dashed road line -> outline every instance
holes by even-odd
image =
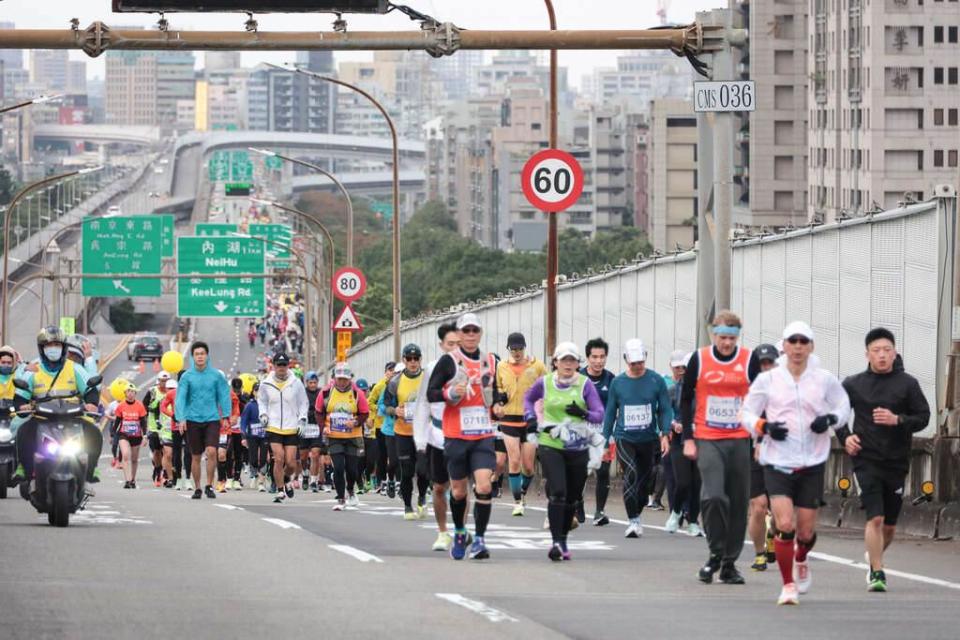
[[[435,596],[441,599],[465,608],[478,614],[484,617],[489,621],[494,623],[505,622],[519,622],[517,619],[502,611],[477,600],[470,599],[456,593],[436,593]]]
[[[362,562],[367,563],[371,562],[376,563],[383,563],[383,560],[369,553],[348,545],[332,544],[327,546],[334,550],[352,557]]]

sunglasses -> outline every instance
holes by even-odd
[[[461,328],[461,332],[467,334],[478,334],[481,332],[480,328],[476,327],[469,326],[462,329]]]
[[[807,345],[811,342],[808,338],[801,336],[793,336],[787,339],[787,343],[794,344]]]
[[[420,356],[408,356],[403,358],[406,361],[413,362],[422,360]]]

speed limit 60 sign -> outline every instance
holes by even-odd
[[[334,274],[332,284],[334,295],[339,299],[348,304],[358,299],[365,293],[366,287],[366,281],[364,276],[359,269],[352,267],[343,267]]]
[[[576,203],[582,192],[584,184],[583,171],[576,159],[569,153],[556,149],[546,149],[537,153],[528,160],[523,169],[521,176],[523,193],[531,204],[542,211],[552,213],[563,211]]]

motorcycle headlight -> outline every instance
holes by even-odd
[[[74,456],[78,454],[81,450],[81,443],[76,439],[71,439],[62,446],[60,450],[61,455],[66,456]]]
[[[13,440],[13,436],[12,431],[7,428],[0,428],[0,443],[7,443]]]
[[[43,449],[48,455],[53,456],[57,455],[60,449],[60,443],[55,440],[48,438],[46,438],[43,445]]]

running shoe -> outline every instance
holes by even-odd
[[[198,487],[194,492],[192,496],[192,499],[197,500],[201,499],[203,495],[203,493]]]
[[[310,482],[310,478],[309,474],[303,474],[301,482],[301,486],[305,491],[308,487],[309,489]]]
[[[436,540],[432,546],[432,551],[448,551],[451,547],[453,540],[449,532],[439,532]]]
[[[426,508],[425,504],[418,504],[416,508],[416,512],[418,519],[424,519],[426,515]]]
[[[333,489],[331,485],[329,484],[324,484],[322,490],[326,493],[331,493]]]
[[[715,556],[711,555],[703,567],[699,570],[698,577],[700,581],[708,584],[712,583],[714,574],[720,570],[721,562],[720,556]]]
[[[95,484],[101,482],[101,474],[99,468],[95,468],[91,476],[88,481],[88,483]]]
[[[163,483],[160,478],[159,476],[156,476],[154,480],[154,486],[157,488],[161,487]]]
[[[254,489],[258,487],[258,477],[254,476],[249,478],[249,488]]]
[[[320,491],[316,482],[311,482],[310,485],[310,489],[313,493],[317,493]]]
[[[470,559],[480,560],[489,558],[489,553],[485,544],[484,537],[482,536],[475,536],[472,546],[471,546],[469,555]]]
[[[285,497],[284,493],[280,492],[274,497],[273,502],[273,503],[278,504],[283,504],[285,499]]]
[[[756,555],[753,563],[750,568],[754,571],[766,571],[768,564],[765,552]]]
[[[341,499],[339,499],[333,506],[333,511],[343,511],[345,508],[345,501]]]
[[[130,488],[132,489],[136,489],[137,487],[135,480],[130,482],[131,487]]]
[[[676,533],[679,529],[680,519],[681,515],[676,512],[671,512],[666,522],[665,527],[665,531],[668,533]]]
[[[696,522],[688,523],[686,530],[688,535],[695,537],[703,537],[703,532],[700,526]]]
[[[299,476],[295,477],[295,478],[292,483],[292,487],[296,489],[300,489],[301,485]]]
[[[462,560],[466,554],[467,540],[467,532],[456,532],[453,538],[453,543],[450,549],[451,558],[455,560]]]
[[[516,517],[524,516],[524,506],[522,501],[517,501],[513,507],[512,516],[518,516]]]
[[[132,482],[128,481],[125,481],[122,487],[124,489],[133,489]]]
[[[570,529],[571,531],[576,529],[579,527],[580,523],[575,514],[572,519]]]
[[[352,507],[357,507],[361,504],[358,498],[355,494],[350,494],[347,499],[346,505]]]
[[[555,541],[550,548],[548,552],[548,557],[551,561],[558,562],[562,560],[563,553],[559,543]]]
[[[170,489],[174,487],[174,484],[172,480],[168,480],[163,483],[163,487],[167,489]]]
[[[641,523],[638,521],[632,521],[628,526],[625,532],[625,538],[638,538],[642,537],[643,533],[643,529]]]
[[[610,521],[608,517],[605,513],[601,512],[597,512],[594,516],[593,522],[594,526],[604,526],[608,525]]]
[[[738,585],[745,584],[745,579],[732,562],[728,562],[723,564],[720,571],[719,576],[720,581],[725,584],[733,584]]]
[[[405,508],[404,516],[403,517],[405,521],[410,521],[419,519],[414,511],[411,506],[410,508]]]
[[[387,487],[387,497],[391,499],[396,498],[396,490],[395,481],[389,481]]]
[[[257,488],[259,492],[265,492],[266,490],[266,484],[261,481],[257,483]]]
[[[286,497],[291,499],[294,497],[295,491],[294,493],[294,488],[295,487],[290,484],[286,484],[284,488],[284,492],[286,493]]]
[[[176,485],[176,489],[177,491],[182,490],[187,488],[185,480],[181,478],[177,480]]]
[[[799,596],[797,586],[793,583],[788,583],[782,587],[782,589],[777,601],[777,605],[799,605]]]
[[[225,493],[226,491],[226,482],[224,481],[218,481],[216,491],[220,493]]]
[[[887,587],[885,573],[882,569],[875,571],[871,571],[870,581],[868,585],[868,592],[887,592]]]
[[[560,545],[562,552],[562,558],[564,561],[568,561],[572,560],[572,555],[568,548],[566,541],[560,541]]]
[[[204,493],[208,499],[216,499],[216,494],[214,491],[213,486],[209,485],[207,485]]]
[[[796,560],[793,567],[794,570],[793,575],[799,594],[805,594],[808,592],[812,582],[812,578],[809,566],[808,561],[801,562]]]

